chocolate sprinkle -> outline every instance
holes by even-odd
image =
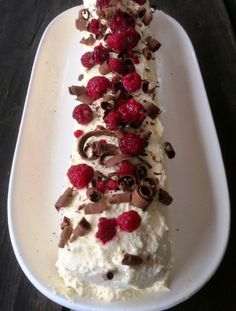
[[[174,158],[176,153],[175,154],[175,150],[174,150],[172,145],[170,144],[172,143],[166,142],[164,144],[164,148],[165,152],[170,159]]]
[[[124,191],[131,191],[133,187],[136,183],[136,180],[134,176],[128,175],[123,175],[125,176],[121,176],[118,181],[118,185],[119,189],[123,190]]]
[[[55,208],[57,209],[58,212],[62,207],[64,207],[68,206],[71,202],[73,197],[73,188],[68,187],[61,196],[60,196],[55,204]]]
[[[162,204],[166,205],[170,205],[172,203],[173,199],[169,194],[168,192],[161,188],[159,190],[159,200]]]
[[[139,265],[143,263],[143,259],[140,257],[139,256],[126,253],[124,256],[123,261],[122,259],[122,263],[123,265],[134,266]]]

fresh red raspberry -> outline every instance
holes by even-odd
[[[96,76],[95,76],[88,81],[87,88],[86,87],[88,95],[94,99],[95,100],[99,98],[110,88],[111,88],[111,83],[106,77]]]
[[[138,228],[140,226],[141,222],[141,218],[139,214],[135,211],[134,210],[130,210],[130,211],[122,213],[117,219],[117,222],[121,230],[128,232],[132,232]]]
[[[138,102],[134,99],[130,98],[127,102],[123,102],[118,108],[118,110],[121,114],[122,118],[124,121],[126,123],[135,128],[136,128],[140,127],[146,116],[142,113],[143,109],[143,106]]]
[[[109,36],[106,41],[107,45],[111,48],[117,53],[122,52],[126,49],[127,45],[126,37],[123,35],[125,34],[117,33]]]
[[[124,31],[130,27],[134,27],[135,23],[133,18],[128,14],[120,10],[118,10],[115,15],[112,19],[109,26],[113,34],[114,33],[118,31]]]
[[[120,139],[119,143],[119,147],[122,153],[132,154],[133,155],[137,155],[143,153],[146,145],[146,143],[141,137],[134,133],[125,133]]]
[[[90,69],[95,65],[94,55],[93,52],[86,52],[86,53],[82,55],[81,60],[82,65],[87,68]]]
[[[132,0],[135,2],[140,5],[144,5],[146,2],[146,0]]]
[[[121,162],[118,167],[117,172],[119,176],[130,175],[135,176],[136,172],[136,166],[130,162],[126,160],[125,160]]]
[[[105,117],[104,120],[106,124],[110,130],[117,130],[120,125],[121,127],[122,123],[122,119],[121,114],[117,111],[113,111],[109,112]]]
[[[101,64],[106,60],[109,58],[109,50],[101,45],[94,47],[93,57],[96,65],[97,64]]]
[[[74,132],[74,136],[77,138],[78,138],[84,134],[85,133],[81,130],[77,130]]]
[[[108,142],[104,139],[102,139],[98,141],[102,144],[106,144]]]
[[[116,72],[120,74],[124,74],[125,72],[125,67],[124,63],[119,59],[111,58],[108,61],[108,65],[112,71],[112,72]]]
[[[94,174],[94,171],[92,167],[87,165],[88,164],[79,164],[77,165],[72,165],[69,169],[67,173],[67,175],[72,185],[78,189],[81,189],[87,186],[91,180]]]
[[[101,23],[99,19],[93,19],[89,22],[88,27],[88,31],[96,35],[99,34],[103,34],[106,29],[106,27]]]
[[[96,4],[97,8],[98,6],[102,8],[103,7],[104,7],[108,6],[111,0],[97,0]]]
[[[125,89],[129,92],[133,92],[141,88],[141,84],[142,82],[141,78],[139,74],[135,72],[133,72],[128,74],[123,77],[123,85]]]
[[[84,124],[85,125],[89,123],[93,118],[93,113],[89,105],[85,104],[80,104],[74,108],[73,113],[72,115],[75,120],[80,124]]]
[[[134,48],[137,44],[140,39],[141,38],[139,33],[132,27],[130,27],[125,31],[125,35],[127,43],[127,50],[130,50]]]
[[[97,238],[104,244],[105,244],[113,238],[116,234],[116,232],[117,222],[115,218],[109,218],[101,217],[100,219],[99,217],[98,230],[96,233],[96,238]]]
[[[114,190],[115,192],[118,188],[118,182],[117,181],[113,179],[109,179],[107,183],[107,188],[110,190]]]
[[[100,180],[96,181],[96,186],[95,186],[97,190],[98,190],[102,193],[105,193],[106,189],[106,184],[102,181],[98,181]]]

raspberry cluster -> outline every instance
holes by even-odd
[[[92,52],[87,52],[82,55],[81,60],[82,65],[87,68],[90,69],[96,65],[101,64],[106,60],[109,58],[109,50],[101,45],[97,45]]]

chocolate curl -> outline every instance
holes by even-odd
[[[146,11],[142,20],[142,21],[146,27],[147,26],[151,23],[151,22],[153,18],[153,14],[152,14],[151,10],[147,10],[149,11]]]
[[[149,49],[153,52],[157,51],[161,46],[161,43],[157,40],[155,39],[150,36],[146,39],[147,44]]]
[[[145,47],[142,51],[142,53],[147,60],[150,60],[152,57],[152,53],[148,47]]]
[[[83,94],[86,94],[86,88],[83,86],[77,86],[73,85],[68,88],[69,89],[69,93],[72,95],[76,95],[77,97]]]
[[[136,180],[134,176],[129,175],[125,175],[121,177],[118,180],[118,185],[119,189],[123,190],[124,191],[131,191],[133,187],[136,183]]]
[[[65,226],[62,231],[61,234],[58,246],[60,248],[64,248],[64,247],[69,239],[70,239],[71,233],[72,235],[72,230],[73,230],[71,225],[67,225],[69,226]]]
[[[141,257],[134,255],[126,253],[124,256],[123,261],[122,259],[122,263],[123,265],[134,266],[139,265],[143,263],[143,259]]]
[[[144,178],[143,178],[140,184],[147,187],[152,189],[155,194],[158,189],[158,186],[159,182],[157,178],[154,178],[146,177]]]
[[[93,103],[94,100],[89,96],[85,93],[86,94],[82,94],[77,97],[77,100],[81,102],[89,105]]]
[[[96,39],[91,33],[90,36],[87,38],[82,38],[80,42],[82,44],[86,44],[84,45],[90,46],[94,44],[96,40]]]
[[[131,200],[131,193],[129,192],[125,192],[123,193],[115,194],[110,197],[109,199],[109,203],[118,203],[116,204],[123,203],[127,203],[125,202],[129,203]]]
[[[67,188],[64,192],[58,199],[55,204],[55,208],[57,209],[58,212],[62,207],[64,207],[68,206],[71,202],[73,197],[73,188],[69,188],[71,187]]]
[[[158,198],[161,203],[165,205],[170,205],[172,203],[173,199],[169,194],[168,192],[161,188],[159,190],[159,198]]]
[[[76,19],[76,28],[81,31],[86,31],[87,29],[87,23],[89,19],[90,14],[88,10],[86,9],[82,9],[84,10],[80,10],[79,13],[78,19]]]
[[[148,186],[140,185],[136,187],[132,193],[131,204],[137,207],[142,209],[144,212],[152,201],[154,194],[152,189],[147,187]]]
[[[160,113],[160,109],[151,102],[145,101],[144,100],[142,104],[144,108],[145,109],[147,114],[151,119],[155,119]]]
[[[107,61],[106,61],[102,63],[99,68],[99,71],[101,75],[105,75],[111,72],[111,70],[109,66],[108,65]]]
[[[147,170],[146,166],[142,164],[138,164],[136,170],[136,175],[139,180],[141,180],[147,176]]]
[[[173,158],[175,157],[175,150],[174,150],[172,145],[170,144],[172,143],[166,142],[164,144],[164,148],[166,155],[167,153],[168,158],[172,159]]]
[[[76,240],[79,236],[84,236],[91,230],[91,226],[89,222],[83,217],[78,223],[74,230],[73,229],[72,235],[70,239],[70,242],[72,242]]]
[[[63,218],[62,224],[61,222],[60,226],[62,230],[67,226],[69,226],[71,223],[69,218],[65,216]]]
[[[87,214],[96,214],[101,213],[106,210],[107,210],[107,205],[105,201],[98,201],[100,202],[92,203],[84,204],[79,207],[79,211],[80,209],[84,209],[84,213]]]
[[[101,196],[100,190],[99,192],[96,188],[88,188],[86,192],[87,197],[91,200],[90,201],[94,202],[98,202],[100,200]]]
[[[116,155],[109,159],[104,163],[107,168],[109,168],[125,160],[127,160],[131,158],[132,158],[132,156],[128,154],[120,154]]]

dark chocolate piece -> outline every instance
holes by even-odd
[[[125,176],[121,176],[118,181],[118,185],[119,189],[123,190],[124,191],[131,191],[133,187],[136,183],[136,180],[134,176],[128,175],[123,175]]]
[[[69,218],[65,216],[63,218],[62,224],[61,222],[60,226],[62,230],[67,226],[69,226],[71,223]]]
[[[142,84],[142,89],[144,93],[147,93],[148,92],[149,82],[150,81],[144,80]]]
[[[105,75],[111,72],[111,69],[108,65],[107,61],[106,61],[102,63],[99,68],[99,71],[101,75]]]
[[[143,54],[146,59],[149,60],[152,58],[152,53],[148,47],[145,47],[142,51]]]
[[[84,236],[91,230],[91,226],[89,222],[83,217],[78,223],[77,225],[72,232],[72,237],[71,235],[70,242],[76,241],[75,240],[80,236]]]
[[[123,265],[134,266],[139,265],[143,263],[143,259],[140,257],[139,256],[126,253],[124,256],[123,261],[122,259],[122,263]]]
[[[145,185],[139,185],[134,189],[132,193],[131,204],[137,207],[142,209],[144,212],[153,200],[154,193],[152,189]]]
[[[55,204],[56,209],[59,211],[62,207],[66,207],[67,206],[71,203],[73,196],[73,188],[68,187],[61,196],[60,196]]]
[[[124,193],[115,194],[110,197],[109,200],[110,203],[123,203],[130,202],[131,200],[131,193],[129,192],[122,192]]]
[[[151,10],[147,10],[149,11],[146,11],[144,16],[142,20],[142,21],[144,24],[146,26],[150,24],[153,18],[153,14],[152,14]]]
[[[148,48],[153,52],[157,51],[161,46],[161,43],[157,40],[156,39],[151,37],[150,35],[146,40],[147,42]]]
[[[101,213],[106,210],[107,210],[107,205],[105,201],[100,200],[99,202],[93,203],[84,204],[79,207],[79,209],[84,209],[84,213],[87,214],[97,214]]]
[[[70,237],[72,233],[73,228],[72,227],[71,225],[67,225],[69,226],[65,226],[62,231],[61,234],[58,246],[60,248],[64,248],[64,247],[69,239],[70,239]]]
[[[98,202],[100,200],[101,196],[100,190],[99,192],[96,188],[88,188],[86,192],[87,197],[91,200],[90,201],[94,202]]]
[[[159,200],[162,204],[166,205],[170,205],[172,203],[173,199],[168,192],[161,188],[159,190]]]
[[[164,148],[165,152],[170,159],[174,158],[176,153],[175,154],[175,150],[174,150],[172,145],[170,144],[172,143],[166,142],[164,144]]]
[[[152,119],[155,119],[160,113],[160,109],[151,102],[145,101],[143,101],[142,105],[143,105],[145,110],[146,110],[147,115]]]
[[[84,36],[81,40],[80,43],[83,44],[90,46],[94,44],[96,40],[96,39],[91,33],[90,36],[88,38],[84,38]]]
[[[83,94],[86,94],[86,88],[83,86],[77,86],[73,85],[68,88],[69,89],[69,93],[72,95],[76,95],[77,97]]]

